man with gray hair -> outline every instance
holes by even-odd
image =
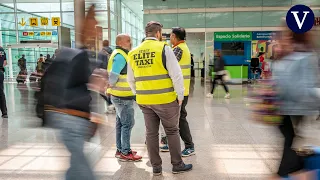
[[[138,104],[144,115],[146,130],[146,137],[148,152],[154,175],[162,175],[162,161],[159,152],[159,126],[161,121],[167,135],[171,158],[171,162],[173,166],[172,171],[174,173],[182,173],[192,169],[192,164],[184,164],[181,155],[181,151],[179,131],[179,118],[180,106],[184,98],[184,85],[182,72],[177,60],[171,48],[161,41],[162,39],[162,24],[152,21],[145,26],[146,39],[136,48],[131,51],[128,55],[128,81],[130,86],[136,97],[137,104]]]

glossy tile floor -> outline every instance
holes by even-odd
[[[115,149],[115,115],[109,115],[104,125],[100,127],[99,131],[91,142],[87,144],[85,149],[95,169],[97,177],[101,179],[120,179],[124,180],[157,179],[209,180],[240,179],[262,179],[271,175],[277,169],[282,141],[277,129],[252,123],[249,119],[249,113],[246,108],[246,95],[248,91],[248,87],[238,85],[230,86],[232,99],[228,100],[223,99],[224,93],[221,87],[217,89],[215,98],[205,98],[203,85],[197,80],[192,85],[192,94],[187,107],[188,111],[188,118],[196,149],[196,155],[184,159],[186,163],[194,163],[193,171],[183,174],[175,175],[171,174],[171,166],[168,152],[162,154],[164,175],[156,178],[152,176],[152,170],[144,143],[145,130],[144,123],[140,109],[136,108],[136,123],[132,133],[132,149],[137,150],[139,154],[143,156],[143,162],[129,163],[120,162],[114,157]],[[59,142],[59,138],[53,130],[40,127],[41,121],[34,116],[34,102],[33,93],[28,85],[6,84],[7,101],[9,112],[9,120],[1,120],[0,169],[0,179],[6,179],[15,180],[19,179],[30,180],[55,179],[63,179],[63,174],[68,167],[69,154]]]

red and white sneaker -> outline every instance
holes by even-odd
[[[118,149],[115,154],[116,159],[117,158],[120,158],[121,154],[121,153]],[[137,153],[137,151],[132,151],[132,152],[135,156]]]
[[[134,152],[130,152],[126,155],[125,155],[121,153],[119,160],[125,162],[131,161],[134,162],[140,161],[142,160],[142,156],[140,156],[136,154],[132,153]]]

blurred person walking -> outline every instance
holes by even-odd
[[[230,98],[230,95],[229,90],[227,86],[224,81],[224,76],[226,76],[225,67],[225,63],[222,55],[220,50],[214,50],[214,71],[215,73],[214,78],[211,84],[212,84],[212,88],[210,93],[207,94],[208,99],[209,98],[212,98],[213,96],[216,84],[218,84],[218,82],[219,80],[222,86],[223,86],[226,93],[225,98],[228,99]]]
[[[116,37],[116,48],[111,55],[109,65],[108,63],[109,82],[110,88],[108,88],[108,94],[111,94],[111,100],[114,105],[116,109],[116,142],[117,150],[115,156],[122,161],[139,161],[143,158],[137,155],[136,151],[132,151],[130,145],[131,131],[133,127],[135,122],[134,117],[134,110],[133,106],[134,104],[135,96],[132,92],[130,87],[127,81],[127,67],[128,53],[131,49],[131,39],[129,35],[121,34]]]
[[[24,53],[18,61],[18,65],[20,69],[20,71],[25,71],[26,69],[26,61]]]
[[[179,132],[179,117],[180,107],[184,98],[184,93],[183,76],[177,60],[171,48],[162,41],[162,24],[152,21],[145,26],[146,37],[145,41],[136,48],[131,51],[128,56],[128,73],[127,71],[129,85],[136,96],[137,103],[144,114],[144,118],[146,127],[146,136],[148,152],[154,175],[162,175],[162,161],[159,152],[159,125],[161,121],[169,140],[168,141],[171,158],[171,162],[173,166],[172,171],[174,173],[180,173],[188,171],[192,169],[192,164],[184,164],[181,155],[181,150]]]
[[[288,174],[298,171],[304,168],[303,162],[303,158],[298,155],[292,148],[293,141],[296,136],[293,125],[293,119],[299,120],[301,121],[304,116],[314,115],[318,115],[320,97],[319,96],[319,88],[317,88],[318,69],[318,59],[314,51],[314,50],[311,32],[308,32],[300,34],[294,33],[285,26],[287,30],[282,32],[282,36],[280,43],[280,50],[277,51],[278,60],[275,60],[272,65],[272,75],[276,83],[279,94],[279,97],[281,101],[280,110],[283,118],[282,123],[279,127],[280,130],[285,139],[284,141],[283,154],[277,174],[282,177],[288,176]]]
[[[4,91],[4,75],[5,69],[3,68],[7,65],[7,61],[6,54],[3,48],[0,45],[0,107],[2,114],[2,118],[8,118],[7,109],[6,101],[6,97]]]
[[[66,180],[94,180],[95,178],[91,167],[83,152],[84,148],[84,143],[89,140],[94,134],[97,127],[96,123],[101,117],[91,111],[93,111],[90,105],[92,99],[89,88],[95,91],[102,92],[105,86],[106,78],[106,73],[100,75],[96,73],[92,76],[92,66],[90,62],[88,53],[85,47],[80,49],[75,49],[63,48],[59,53],[49,68],[47,69],[43,83],[43,92],[45,108],[45,114],[49,127],[57,128],[61,130],[61,137],[64,144],[71,154],[70,161],[70,167],[66,174]],[[82,25],[81,40],[81,44],[86,44],[87,40],[95,37],[95,28],[96,24],[94,6],[91,6]]]
[[[192,142],[192,137],[187,119],[187,113],[186,106],[188,102],[190,85],[191,71],[191,54],[187,45],[185,41],[186,39],[186,32],[184,28],[178,27],[173,27],[172,30],[170,37],[171,44],[173,44],[173,51],[179,63],[180,67],[182,71],[184,82],[184,98],[180,108],[179,129],[181,139],[183,140],[185,145],[185,149],[181,152],[183,157],[187,157],[195,154],[194,145],[193,140]],[[162,147],[161,146],[161,151],[167,151],[170,149],[169,148],[167,144]]]
[[[109,68],[108,67],[108,65],[109,59],[113,51],[109,45],[109,41],[108,40],[104,40],[103,43],[103,48],[98,54],[98,60],[101,61],[101,64],[100,68],[105,69]],[[111,96],[106,93],[105,95],[101,95],[105,100],[107,104],[107,113],[111,113],[115,112],[115,108],[111,101],[110,97]]]

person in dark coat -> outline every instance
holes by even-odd
[[[215,50],[214,53],[215,54],[214,61],[214,73],[215,71],[214,79],[212,82],[212,87],[211,92],[207,94],[207,97],[213,97],[213,94],[215,89],[215,85],[220,81],[221,85],[223,86],[226,93],[226,94],[225,98],[228,99],[230,98],[230,95],[229,90],[227,86],[224,81],[224,76],[226,76],[225,67],[225,63],[220,50]]]

